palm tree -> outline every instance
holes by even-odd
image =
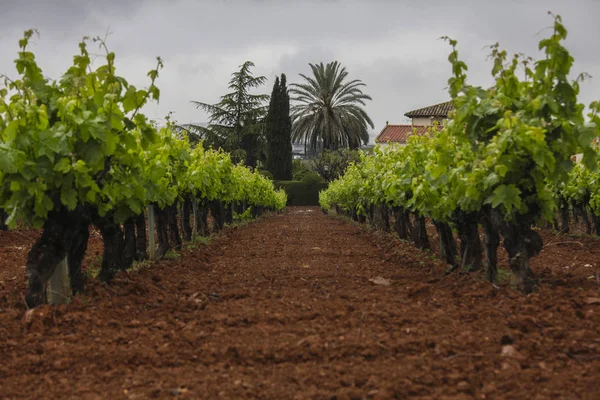
[[[291,84],[289,92],[293,96],[292,100],[297,103],[291,107],[293,121],[292,140],[297,143],[302,142],[313,150],[322,145],[323,149],[335,150],[344,147],[348,147],[354,149],[360,147],[361,143],[367,144],[369,139],[368,126],[375,128],[373,123],[363,108],[371,97],[363,93],[361,88],[366,85],[359,80],[345,81],[348,75],[346,68],[336,61],[328,63],[325,67],[322,62],[317,65],[309,64],[313,72],[314,78],[299,74],[307,82],[300,84]]]

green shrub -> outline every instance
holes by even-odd
[[[274,180],[273,174],[270,171],[262,169],[260,171],[259,169],[259,174],[260,174],[265,177],[272,181],[273,180]]]
[[[334,151],[325,150],[312,159],[310,167],[328,182],[332,181],[343,175],[350,164],[360,162],[360,150],[354,150],[346,148],[342,148]]]
[[[318,181],[313,175],[307,175],[305,181],[275,181],[274,184],[277,189],[283,188],[287,194],[288,206],[315,206],[319,205],[319,191],[326,189],[328,184],[325,182],[317,175]]]
[[[299,160],[301,159],[295,159],[297,160],[293,160],[292,167],[292,176],[294,181],[301,181],[305,175],[306,175],[312,172],[312,170],[307,167],[307,161]]]
[[[325,183],[325,181],[318,173],[311,171],[307,173],[302,177],[301,182],[308,186],[314,186],[320,184]]]

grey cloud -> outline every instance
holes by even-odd
[[[285,73],[290,82],[298,81],[300,79],[299,74],[302,73],[307,76],[311,71],[308,63],[317,64],[321,62],[326,63],[335,59],[335,52],[331,48],[324,46],[309,46],[300,48],[300,51],[292,56],[284,56],[276,67],[280,72],[275,71],[275,73]]]
[[[600,96],[600,54],[597,50],[600,28],[596,21],[600,11],[600,2],[592,0],[510,0],[502,1],[456,0],[452,2],[437,0],[363,0],[298,1],[288,0],[180,0],[176,1],[144,0],[2,0],[0,12],[0,73],[15,74],[12,62],[17,52],[17,42],[24,29],[34,27],[40,29],[41,37],[32,46],[45,73],[56,78],[68,67],[82,35],[103,35],[110,27],[108,45],[117,55],[117,72],[136,85],[147,85],[146,72],[154,66],[156,56],[162,56],[166,63],[158,82],[162,92],[160,104],[150,106],[146,111],[149,116],[159,118],[172,111],[180,122],[201,121],[207,118],[190,104],[190,100],[214,102],[226,91],[230,74],[247,59],[256,63],[254,72],[270,79],[261,92],[269,94],[274,76],[285,72],[290,83],[299,81],[298,73],[310,73],[308,63],[338,60],[347,68],[352,78],[360,79],[367,84],[366,92],[374,98],[366,108],[376,125],[375,135],[387,121],[403,124],[405,111],[447,100],[446,84],[451,69],[446,59],[451,47],[437,39],[445,34],[457,39],[460,57],[469,65],[469,82],[486,86],[490,82],[486,46],[497,42],[510,53],[523,52],[538,58],[537,43],[553,20],[545,13],[549,10],[562,15],[569,34],[567,46],[576,59],[574,72],[588,71],[595,78],[582,84],[580,100],[586,104]]]

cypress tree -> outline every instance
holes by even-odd
[[[267,168],[276,180],[292,180],[292,155],[291,132],[292,124],[290,114],[290,101],[288,93],[285,74],[282,74],[280,79],[276,77],[270,101],[268,113],[266,119],[267,155]]]

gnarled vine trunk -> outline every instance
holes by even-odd
[[[373,207],[373,224],[376,228],[381,230],[385,232],[390,232],[390,226],[388,210],[387,206],[384,204],[380,204]]]
[[[484,262],[487,279],[494,284],[497,279],[497,252],[500,242],[500,237],[499,232],[502,222],[502,217],[498,210],[492,209],[491,207],[487,207],[482,210],[480,221],[484,234]]]
[[[0,209],[0,230],[7,230],[8,228],[5,222],[8,217],[8,214],[2,209]]]
[[[439,240],[440,246],[440,257],[448,264],[456,268],[456,264],[457,246],[452,229],[449,224],[440,222],[433,220],[435,226],[438,233]]]
[[[213,219],[213,232],[217,232],[223,229],[225,222],[225,212],[224,207],[222,202],[218,200],[213,200],[215,201],[210,202],[210,209],[211,215]],[[254,207],[253,210],[254,211],[256,207]]]
[[[366,218],[367,222],[371,225],[374,225],[374,219],[375,215],[374,210],[374,205],[371,204],[366,207],[365,206]]]
[[[190,217],[193,211],[192,208],[192,201],[190,196],[186,196],[182,204],[181,213],[181,222],[184,240],[187,241],[192,241],[192,227],[190,221]]]
[[[260,206],[254,206],[252,207],[252,211],[251,213],[253,218],[257,218],[263,214],[264,212],[264,207]]]
[[[135,217],[134,216],[134,221],[136,229],[136,252],[135,261],[141,261],[147,259],[147,248],[146,225],[146,216],[142,213]],[[148,234],[154,235],[154,232],[148,232]]]
[[[229,203],[225,205],[225,223],[230,224],[234,223],[233,222],[233,203]]]
[[[503,224],[501,228],[501,232],[504,239],[504,246],[508,253],[510,266],[513,274],[512,281],[513,286],[527,294],[535,290],[537,283],[536,279],[529,266],[529,259],[539,253],[542,248],[542,240],[538,233],[531,229],[531,224],[525,219]]]
[[[205,236],[203,237],[209,236],[210,232],[209,228],[208,221],[209,208],[205,200],[198,201],[196,217],[195,221],[194,221],[197,232],[200,236]]]
[[[351,211],[351,217],[353,221],[358,222],[359,220],[359,215],[356,207],[352,207]]]
[[[426,221],[425,217],[417,213],[414,213],[414,224],[412,232],[413,240],[414,244],[419,248],[424,250],[426,249],[430,249],[430,245],[427,233],[426,226]]]
[[[576,208],[578,211],[578,213],[583,221],[586,229],[586,234],[591,234],[592,230],[592,226],[588,214],[587,209],[585,204],[579,204]]]
[[[563,233],[569,233],[569,207],[567,203],[562,202],[559,207],[560,217],[560,231]]]
[[[481,269],[482,265],[482,246],[478,229],[478,213],[466,213],[459,210],[457,213],[456,222],[457,230],[460,241],[460,246],[461,260],[463,267],[470,271],[476,271]]]
[[[366,208],[364,208],[362,213],[359,213],[357,209],[357,214],[358,222],[362,224],[368,223],[367,222]]]
[[[74,234],[74,239],[68,252],[67,259],[69,271],[70,285],[73,294],[83,293],[85,288],[85,277],[81,271],[82,262],[86,252],[89,240],[89,227],[90,223],[88,215],[77,224],[73,226]]]
[[[95,216],[93,220],[94,225],[98,228],[102,236],[104,248],[101,269],[98,277],[101,281],[110,282],[118,270],[125,270],[127,267],[125,263],[124,254],[125,244],[123,231],[120,225],[114,222],[111,213],[103,217]]]
[[[413,228],[411,224],[409,211],[406,210],[400,207],[396,207],[393,209],[395,218],[395,230],[399,238],[407,240],[411,237]]]
[[[595,234],[598,236],[600,236],[600,216],[598,216],[593,213],[590,215],[594,228]]]
[[[135,220],[132,216],[123,223],[124,238],[123,257],[123,264],[121,268],[124,270],[129,269],[132,265],[136,257],[136,231]]]
[[[158,243],[158,248],[156,254],[157,259],[162,258],[169,251],[171,247],[169,243],[168,226],[168,221],[167,208],[161,209],[157,206],[153,208],[155,209],[156,228]]]
[[[28,307],[33,308],[46,302],[46,291],[48,280],[52,275],[58,263],[66,257],[72,264],[68,271],[72,274],[71,287],[74,292],[83,291],[84,280],[80,270],[81,262],[87,246],[89,215],[86,209],[80,206],[72,212],[63,207],[58,208],[50,213],[44,225],[42,235],[34,244],[28,254],[26,265],[28,280],[28,287],[26,295],[26,302]]]
[[[167,214],[168,224],[169,238],[172,244],[175,249],[180,249],[182,245],[182,241],[179,232],[179,228],[177,218],[177,202],[174,202],[171,206],[167,207]]]

